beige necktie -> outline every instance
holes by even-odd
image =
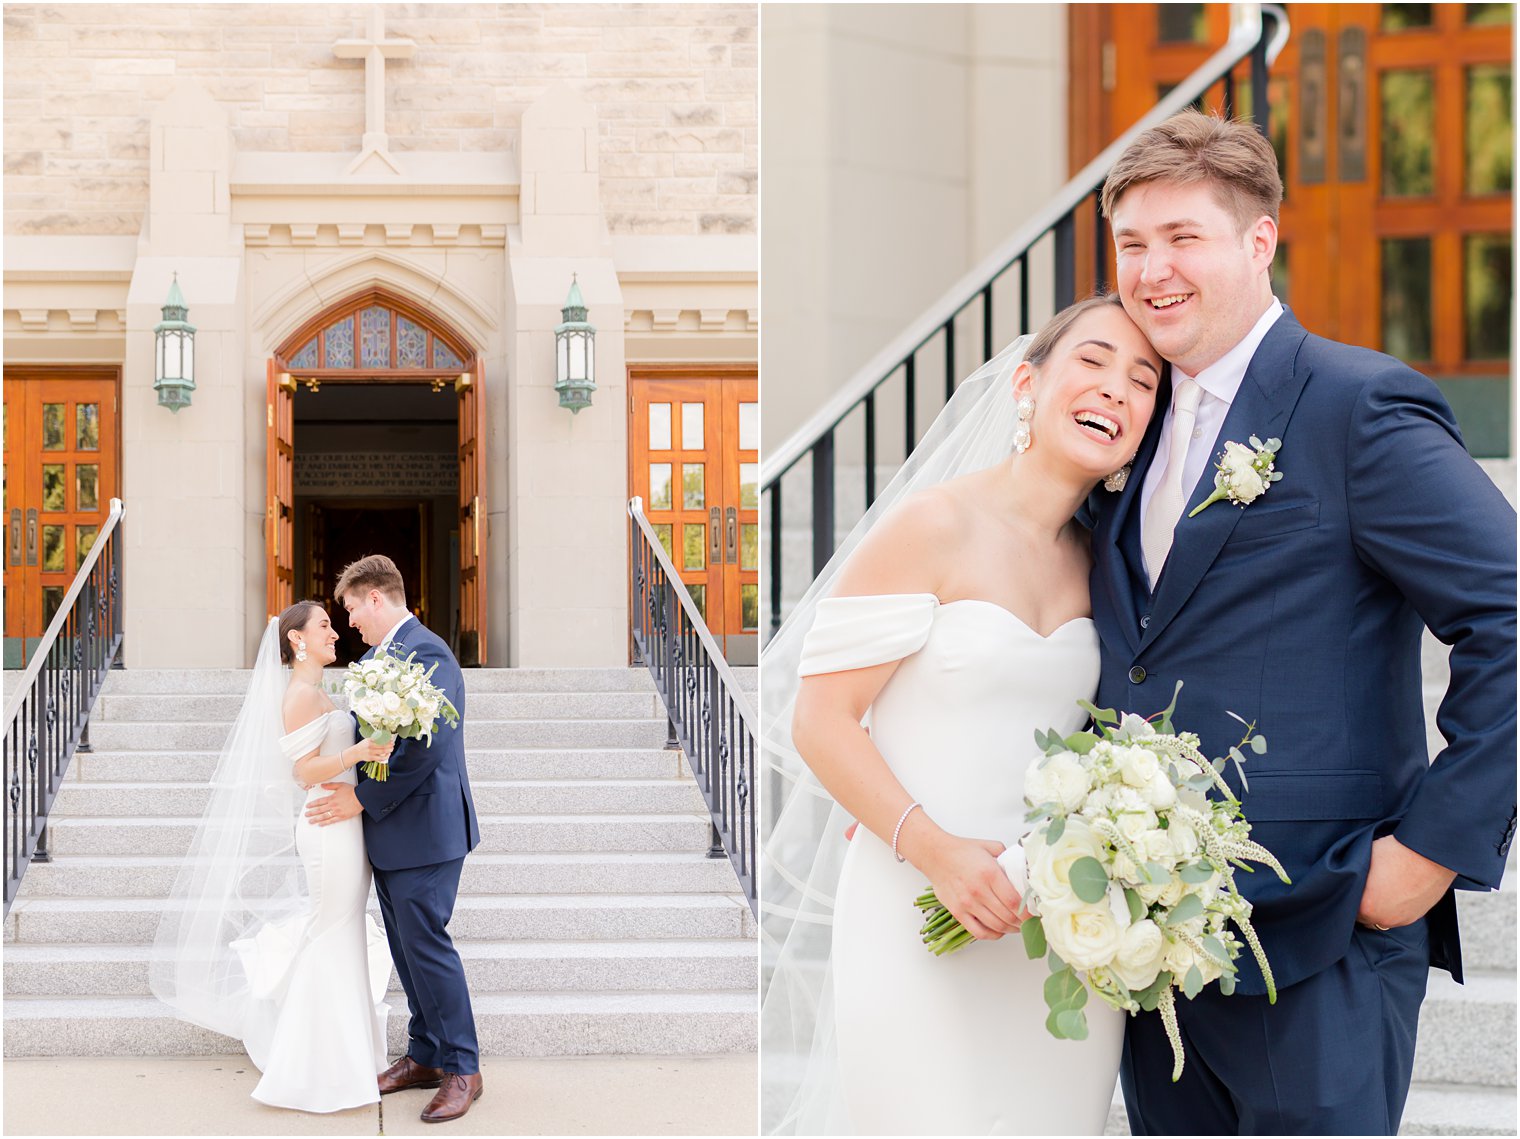
[[[1202,389],[1194,380],[1183,378],[1178,381],[1172,404],[1173,417],[1168,460],[1159,485],[1149,504],[1142,522],[1142,550],[1152,590],[1159,578],[1173,542],[1174,531],[1180,519],[1186,499],[1183,483],[1183,472],[1194,430]]]

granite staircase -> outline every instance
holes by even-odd
[[[469,979],[482,1053],[499,1056],[741,1053],[757,1047],[755,924],[728,861],[707,857],[710,829],[706,808],[679,750],[666,750],[665,712],[646,672],[631,669],[467,670],[466,748],[483,841],[466,861],[451,930]],[[51,821],[53,861],[30,867],[4,927],[5,1056],[232,1054],[239,1043],[176,1019],[148,991],[148,960],[157,920],[209,793],[208,781],[249,679],[246,670],[112,672],[91,718],[92,753],[75,755]],[[406,1002],[392,974],[391,1053],[404,1050]]]

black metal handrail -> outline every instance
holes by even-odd
[[[640,497],[629,500],[631,561],[630,612],[635,664],[646,664],[667,711],[669,746],[682,748],[712,816],[712,842],[708,857],[729,858],[752,912],[757,914],[757,822],[755,798],[756,719],[753,709],[642,509]]]
[[[1268,121],[1267,70],[1287,40],[1289,24],[1283,10],[1275,4],[1232,4],[1232,25],[1227,43],[1069,181],[1043,210],[990,253],[874,357],[762,463],[762,494],[768,498],[768,584],[769,634],[777,631],[782,614],[783,477],[807,457],[811,466],[812,576],[819,574],[835,549],[835,478],[836,430],[857,411],[862,412],[865,508],[875,500],[878,459],[877,398],[886,382],[902,377],[905,460],[917,441],[917,413],[923,406],[917,387],[919,359],[942,352],[944,393],[935,410],[953,395],[958,376],[975,370],[962,364],[976,353],[978,365],[995,355],[994,294],[1017,286],[1017,335],[1031,331],[1031,254],[1048,246],[1053,265],[1050,295],[1056,312],[1075,301],[1080,266],[1088,266],[1094,292],[1107,288],[1108,248],[1099,197],[1108,172],[1137,135],[1201,100],[1215,83],[1223,82],[1225,110],[1235,108],[1236,67],[1248,61],[1251,111],[1258,127],[1266,134]]]
[[[6,732],[3,744],[4,812],[4,912],[8,914],[28,865],[51,862],[47,828],[48,816],[75,751],[89,752],[89,715],[107,672],[118,659],[124,636],[121,523],[125,507],[120,499],[111,499],[108,518],[6,704]]]

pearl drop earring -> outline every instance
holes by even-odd
[[[304,641],[297,641],[297,650],[294,658],[299,662],[304,662],[307,658],[306,645]]]
[[[1027,451],[1031,443],[1031,432],[1030,425],[1035,409],[1035,403],[1032,397],[1027,394],[1019,397],[1016,407],[1018,422],[1014,435],[1013,445],[1016,452],[1022,454]]]

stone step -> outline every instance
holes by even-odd
[[[654,692],[528,693],[509,692],[472,694],[466,702],[467,722],[498,720],[631,719],[664,717],[664,706]],[[94,726],[109,722],[143,722],[166,723],[195,722],[232,722],[244,704],[242,695],[200,695],[194,694],[122,695],[104,694],[97,701],[91,719]]]
[[[1466,968],[1514,972],[1517,964],[1516,948],[1517,938],[1517,875],[1510,867],[1499,891],[1482,892],[1456,891],[1462,956]]]
[[[662,748],[668,736],[665,718],[489,721],[467,716],[462,729],[467,749],[509,749],[535,747],[562,749],[599,748]],[[187,722],[163,723],[99,721],[91,724],[91,745],[101,751],[203,751],[219,749],[227,739],[232,725],[226,722]]]
[[[467,754],[467,765],[472,781],[565,779],[574,780],[596,779],[603,780],[685,778],[689,772],[682,753],[676,749],[606,747],[574,749],[539,748],[502,750],[472,749]],[[98,747],[94,752],[75,754],[66,777],[67,782],[207,783],[212,778],[219,753],[213,750],[179,751],[108,751]]]
[[[753,1051],[757,1044],[756,994],[752,989],[737,992],[590,994],[483,994],[472,1000],[481,1051],[486,1055],[535,1057],[606,1054],[692,1054]],[[239,1042],[179,1020],[155,1000],[123,997],[87,1000],[17,999],[5,1001],[5,1056],[216,1055],[239,1053]],[[397,1055],[405,1049],[407,1016],[403,999],[393,996],[388,1020],[390,1052]]]
[[[528,815],[479,815],[483,852],[511,853],[516,852],[691,851],[707,849],[711,823],[705,812],[701,815],[570,815],[539,817]],[[58,855],[87,854],[186,855],[197,823],[193,818],[58,818],[49,824],[53,851]]]
[[[1435,1083],[1416,1083],[1411,1086],[1399,1132],[1400,1135],[1515,1135],[1517,1131],[1516,1099],[1513,1090]],[[1130,1135],[1128,1117],[1121,1097],[1117,1091],[1104,1134],[1112,1136]]]
[[[456,941],[599,941],[752,938],[756,929],[747,904],[737,896],[698,895],[460,895],[448,930]],[[165,903],[162,899],[18,898],[5,920],[5,944],[152,944]],[[379,908],[372,898],[369,909],[379,919]]]
[[[476,851],[466,859],[460,885],[461,894],[610,894],[737,893],[737,883],[727,859],[711,859],[703,852],[628,853],[624,852],[489,854]],[[101,856],[59,856],[47,864],[35,863],[26,871],[21,898],[167,898],[183,858],[123,855]]]
[[[620,942],[459,942],[471,995],[525,992],[737,991],[756,984],[756,948],[752,942],[683,940]],[[5,997],[87,997],[152,996],[148,976],[150,945],[14,945],[5,950]],[[400,993],[400,983],[393,971],[389,990]]]
[[[493,781],[473,779],[470,787],[479,814],[531,814],[544,816],[614,814],[694,814],[707,810],[696,784],[689,780],[583,780]],[[57,818],[122,818],[147,817],[200,818],[212,796],[212,788],[206,784],[178,783],[149,784],[65,782],[56,801]]]
[[[1516,978],[1514,973],[1467,970],[1465,984],[1457,985],[1446,973],[1432,970],[1421,1014],[1414,1066],[1414,1079],[1419,1082],[1457,1084],[1509,1088],[1513,1096],[1516,1083]]]
[[[654,684],[647,668],[486,669],[462,669],[467,697],[476,693],[540,692],[561,693],[614,692],[654,692]],[[251,669],[168,670],[164,669],[117,669],[110,672],[102,694],[244,695],[252,675]],[[347,672],[341,668],[324,670],[324,682],[330,686],[341,685]]]

